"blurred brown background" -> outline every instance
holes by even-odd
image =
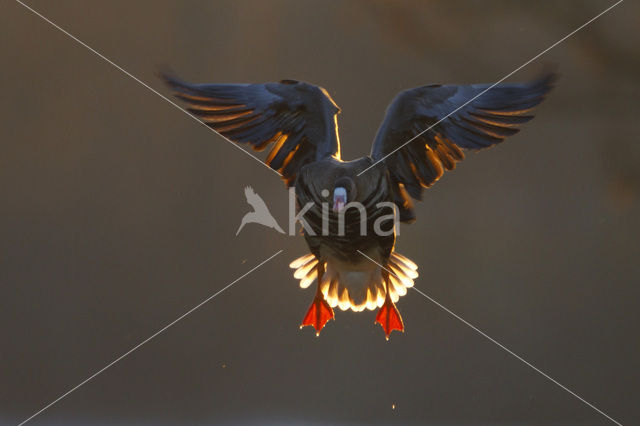
[[[338,314],[317,340],[310,329],[297,329],[313,293],[300,290],[286,265],[307,251],[304,242],[252,224],[234,237],[242,215],[248,211],[242,189],[249,184],[268,202],[282,226],[287,220],[287,194],[277,176],[18,4],[5,0],[0,15],[1,92],[0,169],[0,423],[16,424],[278,250],[284,253],[33,420],[33,424],[364,424],[607,424],[606,419],[413,291],[399,303],[408,330],[386,342],[373,314]],[[397,248],[421,266],[415,285],[622,423],[640,423],[639,259],[640,167],[638,2],[627,1],[516,75],[511,81],[531,79],[547,64],[556,64],[563,78],[523,132],[491,151],[472,155],[427,193],[414,225],[403,227]],[[388,102],[401,89],[432,83],[494,82],[607,7],[612,1],[554,2],[504,1],[394,2],[27,1],[29,5],[162,93],[169,94],[153,73],[167,65],[186,80],[205,82],[260,82],[292,77],[325,86],[343,110],[339,120],[344,159],[366,154]]]

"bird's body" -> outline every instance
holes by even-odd
[[[320,290],[331,306],[360,311],[365,308],[374,309],[382,305],[385,292],[381,265],[386,265],[394,247],[395,237],[393,210],[390,206],[384,208],[380,203],[392,203],[392,195],[388,177],[384,169],[380,168],[359,177],[358,174],[374,163],[370,156],[346,163],[331,156],[303,167],[295,185],[297,202],[300,207],[308,204],[312,205],[304,217],[310,229],[303,228],[306,241],[315,259],[324,259],[326,263],[324,277],[320,284]],[[354,182],[356,195],[350,202],[362,206],[362,210],[348,207],[343,213],[343,225],[341,229],[340,214],[329,209],[328,195],[338,179],[349,179]],[[314,268],[306,275],[307,281],[318,274]],[[377,221],[381,230],[387,231],[382,235],[374,229]],[[364,257],[363,253],[378,263]],[[323,217],[326,223],[323,230]],[[323,189],[327,195],[323,197]]]
[[[314,203],[304,217],[315,235],[305,231],[305,238],[313,254],[321,255],[320,250],[346,261],[359,261],[363,258],[356,250],[367,250],[375,244],[388,255],[394,244],[394,234],[383,237],[376,235],[373,229],[374,221],[385,214],[389,216],[390,212],[378,207],[379,203],[392,201],[389,183],[384,169],[380,168],[360,177],[356,175],[374,162],[368,157],[346,162],[330,157],[303,167],[295,185],[296,198],[300,207],[308,203]],[[365,216],[358,209],[347,209],[344,213],[344,235],[340,235],[339,213],[327,208],[329,235],[323,235],[322,222],[322,202],[328,207],[330,201],[329,196],[334,187],[334,181],[345,177],[352,180],[356,186],[357,196],[349,201],[361,204],[365,210]],[[322,196],[322,190],[330,192],[327,196]]]
[[[337,123],[338,106],[324,89],[304,82],[284,80],[279,83],[192,85],[164,75],[166,82],[190,105],[188,109],[221,134],[235,142],[250,144],[256,151],[272,146],[265,162],[280,173],[288,187],[294,186],[303,232],[311,253],[294,260],[290,266],[303,289],[317,282],[314,299],[301,325],[312,325],[318,333],[334,315],[332,307],[357,311],[379,309],[376,319],[382,326],[388,339],[392,330],[405,330],[395,304],[417,277],[417,264],[394,251],[396,219],[410,224],[415,218],[412,200],[422,200],[422,191],[435,183],[446,170],[452,170],[464,157],[463,149],[477,150],[489,147],[518,132],[518,126],[533,118],[527,113],[540,102],[552,87],[554,75],[548,75],[530,83],[489,85],[430,85],[407,90],[399,94],[390,105],[376,136],[370,155],[350,162],[341,160]],[[247,199],[257,212],[263,210],[252,203],[247,193]]]

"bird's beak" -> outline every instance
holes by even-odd
[[[332,207],[333,211],[337,213],[342,211],[346,205],[347,199],[347,193],[345,188],[341,187],[334,188],[333,199],[333,205]]]

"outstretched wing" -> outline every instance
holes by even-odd
[[[256,212],[267,209],[267,207],[265,203],[259,195],[255,192],[251,186],[247,186],[245,189],[245,196],[248,204],[252,206]]]
[[[330,156],[340,157],[337,116],[340,110],[325,90],[317,86],[292,80],[284,80],[279,83],[251,84],[189,84],[169,75],[162,75],[166,83],[176,92],[176,96],[188,103],[188,110],[225,137],[239,143],[248,143],[256,150],[260,151],[270,146],[271,149],[265,161],[270,167],[281,173],[288,186],[292,186],[300,169],[304,164]]]
[[[246,186],[244,190],[245,196],[247,200],[255,194],[255,192],[251,186]]]
[[[400,208],[401,221],[411,221],[415,219],[410,198],[421,200],[423,189],[434,184],[442,175],[444,170],[452,170],[464,157],[463,149],[479,150],[502,142],[505,138],[518,132],[518,126],[534,118],[529,113],[551,89],[555,78],[553,73],[532,82],[523,84],[499,84],[487,90],[492,85],[486,84],[462,85],[432,85],[410,89],[400,93],[388,107],[385,118],[376,135],[371,154],[375,161],[383,160],[389,172],[396,203]],[[427,132],[420,133],[431,127]]]

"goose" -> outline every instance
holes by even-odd
[[[269,150],[264,162],[281,175],[287,187],[295,191],[298,216],[310,252],[290,263],[301,289],[316,284],[314,297],[299,327],[312,326],[318,335],[328,321],[335,317],[333,308],[358,312],[377,309],[376,322],[382,325],[387,341],[393,330],[404,332],[404,322],[395,304],[413,285],[418,275],[416,263],[394,250],[397,222],[412,223],[416,218],[413,203],[447,171],[453,170],[465,157],[464,150],[476,151],[491,147],[519,131],[519,127],[533,118],[531,112],[553,88],[555,77],[554,73],[547,73],[527,83],[449,85],[432,84],[402,91],[391,102],[374,139],[370,155],[348,162],[341,158],[337,119],[340,109],[324,88],[303,81],[289,80],[259,84],[191,84],[167,73],[160,76],[178,98],[186,103],[187,110],[224,137],[239,144],[248,144],[256,151]]]

